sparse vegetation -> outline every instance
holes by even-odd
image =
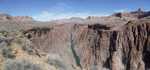
[[[25,52],[26,50],[28,54],[32,55],[34,52],[32,47],[28,46],[23,46],[22,48]]]
[[[6,58],[14,58],[16,56],[12,53],[12,49],[10,48],[6,47],[2,49],[2,55]]]
[[[5,63],[4,65],[4,69],[2,70],[42,70],[42,66],[41,68],[40,65],[36,64],[34,64],[26,60],[12,60],[8,59]]]
[[[8,34],[8,32],[6,31],[0,31],[0,36],[5,36],[5,38]]]
[[[47,60],[48,64],[49,64],[56,67],[58,70],[67,70],[66,65],[65,67],[65,63],[64,63],[56,58],[57,59],[54,59],[48,58],[48,62]]]

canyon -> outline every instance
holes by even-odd
[[[94,16],[90,16],[84,19],[80,18],[73,18],[67,19],[57,20],[46,22],[42,22],[34,20],[30,17],[26,16],[20,16],[16,17],[5,14],[0,14],[0,70],[149,70],[150,68],[150,17],[150,11],[142,11],[140,8],[139,10],[131,12],[116,13],[109,16],[102,17]]]

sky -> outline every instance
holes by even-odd
[[[46,21],[58,19],[74,17],[79,17],[96,16],[102,16],[111,15],[112,13],[119,12],[129,11],[138,10],[136,9],[141,8],[145,10],[150,10],[150,0],[0,0],[0,12],[4,12],[9,14],[13,16],[30,16],[34,18],[36,20],[42,21]]]

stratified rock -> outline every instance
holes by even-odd
[[[149,52],[144,51],[148,49],[145,48],[148,48],[150,43],[149,39],[150,35],[150,22],[146,22],[142,21],[143,22],[139,21],[137,22],[130,22],[123,26],[124,27],[121,31],[116,30],[112,30],[102,29],[102,27],[97,27],[97,26],[93,25],[87,26],[89,27],[80,29],[83,31],[78,31],[78,35],[79,34],[75,39],[77,38],[76,43],[76,51],[80,59],[80,62],[83,68],[86,68],[86,70],[92,70],[93,66],[96,67],[93,69],[101,70],[141,70],[145,70],[149,69],[149,61],[146,59],[149,59]],[[93,27],[94,27],[95,26],[95,28],[90,28]]]
[[[150,11],[143,11],[140,7],[137,11],[129,12],[122,12],[113,14],[112,16],[114,16],[122,18],[126,20],[136,20],[146,17],[150,16]]]
[[[150,43],[149,40],[150,26],[150,22],[146,20],[141,20],[139,21],[130,21],[127,23],[121,26],[110,27],[106,25],[96,24],[89,24],[91,25],[83,24],[59,24],[54,26],[53,25],[51,29],[47,30],[41,29],[30,30],[26,33],[28,34],[28,32],[30,36],[30,40],[34,43],[35,47],[41,50],[50,54],[54,54],[59,55],[60,58],[65,62],[62,62],[70,68],[69,64],[70,65],[73,65],[82,69],[89,70],[138,70],[142,70],[149,69],[149,63],[148,59],[149,57],[149,53],[147,49],[144,48],[148,48]],[[113,30],[112,29],[112,28],[117,28]]]
[[[14,19],[12,20],[19,21],[33,21],[33,18],[28,16],[16,16],[12,18]]]

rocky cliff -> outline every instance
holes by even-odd
[[[127,20],[123,18],[125,17],[118,17],[117,15],[113,15],[111,16],[105,17],[91,18],[83,19],[79,22],[73,21],[73,19],[69,20],[69,19],[62,22],[60,21],[56,23],[48,22],[47,23],[41,22],[37,22],[33,21],[27,22],[23,21],[19,26],[18,23],[20,22],[15,21],[11,21],[11,23],[9,27],[13,26],[12,25],[17,27],[17,29],[13,31],[14,27],[9,29],[11,30],[5,30],[1,28],[0,29],[1,32],[0,37],[0,70],[149,70],[150,68],[150,32],[150,20],[147,15],[142,17],[143,18],[137,18],[137,16],[133,16],[138,19],[131,20],[129,19]],[[4,25],[4,22],[1,21],[1,24]],[[138,12],[134,12],[135,15],[136,14],[140,12]],[[7,23],[10,23],[10,21],[7,21]],[[146,13],[141,13],[144,14],[149,12],[144,12]],[[70,22],[65,22],[68,21]]]

